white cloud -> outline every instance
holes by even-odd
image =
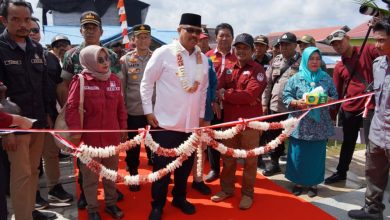
[[[236,34],[246,32],[254,35],[263,34],[267,34],[271,32],[324,27],[332,26],[347,25],[352,28],[370,19],[370,17],[359,13],[359,6],[355,0],[196,0],[192,1],[186,0],[140,0],[151,5],[146,18],[146,23],[155,28],[164,29],[175,30],[179,22],[181,14],[187,12],[196,13],[202,15],[202,23],[206,24],[210,27],[214,27],[220,23],[225,22],[230,23],[233,27]],[[380,7],[385,8],[385,4],[378,0],[376,2]],[[38,0],[27,0],[35,6]],[[35,15],[39,17],[41,9],[36,9]]]
[[[156,28],[171,29],[175,29],[180,19],[181,14],[187,12],[196,13],[202,15],[202,23],[206,24],[210,27],[214,27],[221,22],[226,22],[232,25],[236,33],[240,33],[245,32],[253,34],[266,34],[270,32],[322,27],[343,25],[347,25],[352,28],[369,19],[371,17],[360,14],[358,10],[359,6],[355,0],[250,0],[197,0],[193,1],[175,0],[142,0],[151,5],[146,20],[147,23]],[[377,4],[384,8],[384,4],[381,1],[377,1]]]

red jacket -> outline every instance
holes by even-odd
[[[216,49],[209,50],[205,55],[208,57],[212,60],[217,76],[221,76],[220,75],[222,71],[222,67],[224,67],[224,69],[228,68],[232,68],[232,67],[236,62],[237,60],[236,55],[235,55],[233,50],[231,48],[231,50],[224,58],[223,55]]]
[[[8,128],[12,123],[13,119],[11,115],[7,113],[1,112],[0,113],[0,128]]]
[[[83,74],[85,78],[84,95],[84,111],[83,130],[104,130],[127,129],[127,114],[124,103],[124,99],[122,95],[121,83],[118,77],[113,74],[110,77],[107,81],[100,81],[96,80],[89,74]],[[77,74],[75,75],[72,80],[69,91],[65,115],[65,119],[69,129],[81,129],[80,118],[78,109],[80,98],[80,82]],[[116,145],[120,143],[120,133],[83,133],[81,139],[85,144],[97,147],[102,147],[110,145]]]
[[[343,88],[350,77],[350,73],[344,64],[348,64],[352,70],[360,47],[353,47],[352,57],[348,58],[342,56],[342,60],[336,64],[333,73],[333,79],[340,99],[345,97],[342,97]],[[356,70],[366,81],[369,85],[373,80],[373,62],[379,55],[376,49],[373,45],[367,44],[364,49],[357,65]],[[346,92],[346,98],[351,97],[363,94],[365,89],[365,85],[355,76],[351,79]],[[343,110],[353,112],[363,111],[366,99],[356,99],[351,101],[345,102],[342,105]],[[374,109],[375,106],[373,98],[368,107],[370,109]]]
[[[232,69],[225,69],[218,79],[218,89],[225,89],[223,104],[224,110],[224,122],[234,121],[240,118],[249,118],[261,116],[263,114],[262,109],[261,96],[266,86],[267,82],[265,72],[262,66],[254,61],[250,60],[244,67],[240,68],[236,62]]]

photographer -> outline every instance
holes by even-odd
[[[373,80],[372,69],[372,62],[379,54],[373,45],[366,45],[362,51],[359,47],[351,46],[349,37],[344,30],[336,30],[327,37],[329,43],[337,53],[341,55],[341,61],[336,64],[333,73],[333,79],[340,98],[348,98],[364,94]],[[356,99],[341,104],[340,115],[343,128],[343,142],[340,153],[339,162],[337,168],[337,172],[325,179],[325,184],[331,184],[345,180],[353,154],[362,122],[366,139],[367,140],[369,127],[373,112],[374,106],[373,99],[368,105],[368,115],[365,119],[362,115],[367,99]]]
[[[382,21],[374,25],[374,37],[376,41],[375,45],[378,51],[383,56],[376,58],[373,65],[374,81],[373,87],[375,94],[375,113],[373,117],[369,133],[369,141],[366,153],[366,161],[365,170],[367,186],[365,197],[365,204],[361,210],[352,210],[348,212],[349,217],[356,219],[383,219],[383,215],[382,213],[386,206],[382,202],[384,193],[387,183],[389,173],[390,161],[390,136],[387,134],[390,130],[390,118],[387,113],[390,103],[390,92],[389,94],[390,78],[389,62],[390,54],[390,24]]]

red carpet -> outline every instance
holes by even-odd
[[[210,200],[210,196],[204,196],[191,188],[192,178],[190,176],[187,190],[188,196],[188,200],[194,204],[196,208],[196,214],[192,215],[183,214],[180,210],[171,205],[172,198],[171,193],[173,185],[169,184],[168,200],[165,206],[162,218],[165,220],[181,219],[206,220],[212,219],[219,220],[239,220],[262,219],[298,219],[302,220],[307,219],[319,219],[323,220],[335,218],[310,203],[293,195],[285,189],[281,187],[259,174],[257,176],[254,199],[254,203],[251,209],[243,211],[238,208],[240,197],[240,186],[242,174],[242,167],[238,167],[237,180],[235,196],[219,203],[215,203]],[[123,184],[118,184],[118,189],[125,195],[125,199],[117,204],[124,211],[125,215],[124,219],[147,219],[151,208],[151,184],[141,185],[141,191],[133,193]],[[146,153],[141,150],[141,160],[140,173],[149,173],[152,168],[147,166]],[[100,186],[98,194],[100,202],[100,213],[103,219],[111,219],[111,217],[104,212],[103,190]],[[209,185],[213,194],[220,190],[219,181],[215,181]],[[120,172],[125,172],[124,153],[120,158]],[[79,210],[79,219],[88,219],[86,211]],[[208,166],[205,171],[208,171]]]

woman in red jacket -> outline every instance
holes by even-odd
[[[80,62],[83,68],[82,75],[85,80],[84,86],[83,123],[81,123],[80,115],[78,110],[80,101],[80,84],[79,75],[74,76],[70,86],[66,110],[65,119],[69,129],[106,130],[126,129],[127,125],[127,113],[125,107],[121,89],[121,84],[119,78],[110,72],[110,64],[108,52],[105,48],[95,45],[90,45],[81,50],[80,55]],[[89,219],[100,219],[97,195],[99,176],[93,172],[83,163],[80,168],[82,172],[84,193],[88,204],[87,208]],[[73,143],[77,144],[82,141],[87,145],[95,147],[103,147],[111,145],[117,145],[122,141],[126,140],[126,133],[113,133],[95,132],[93,133],[84,133],[80,134],[74,133],[71,137]],[[116,205],[117,196],[115,183],[107,179],[103,178],[103,183],[106,208],[104,210],[114,218],[123,218],[123,213]],[[118,170],[118,155],[107,158],[93,158],[109,169],[114,170]]]

